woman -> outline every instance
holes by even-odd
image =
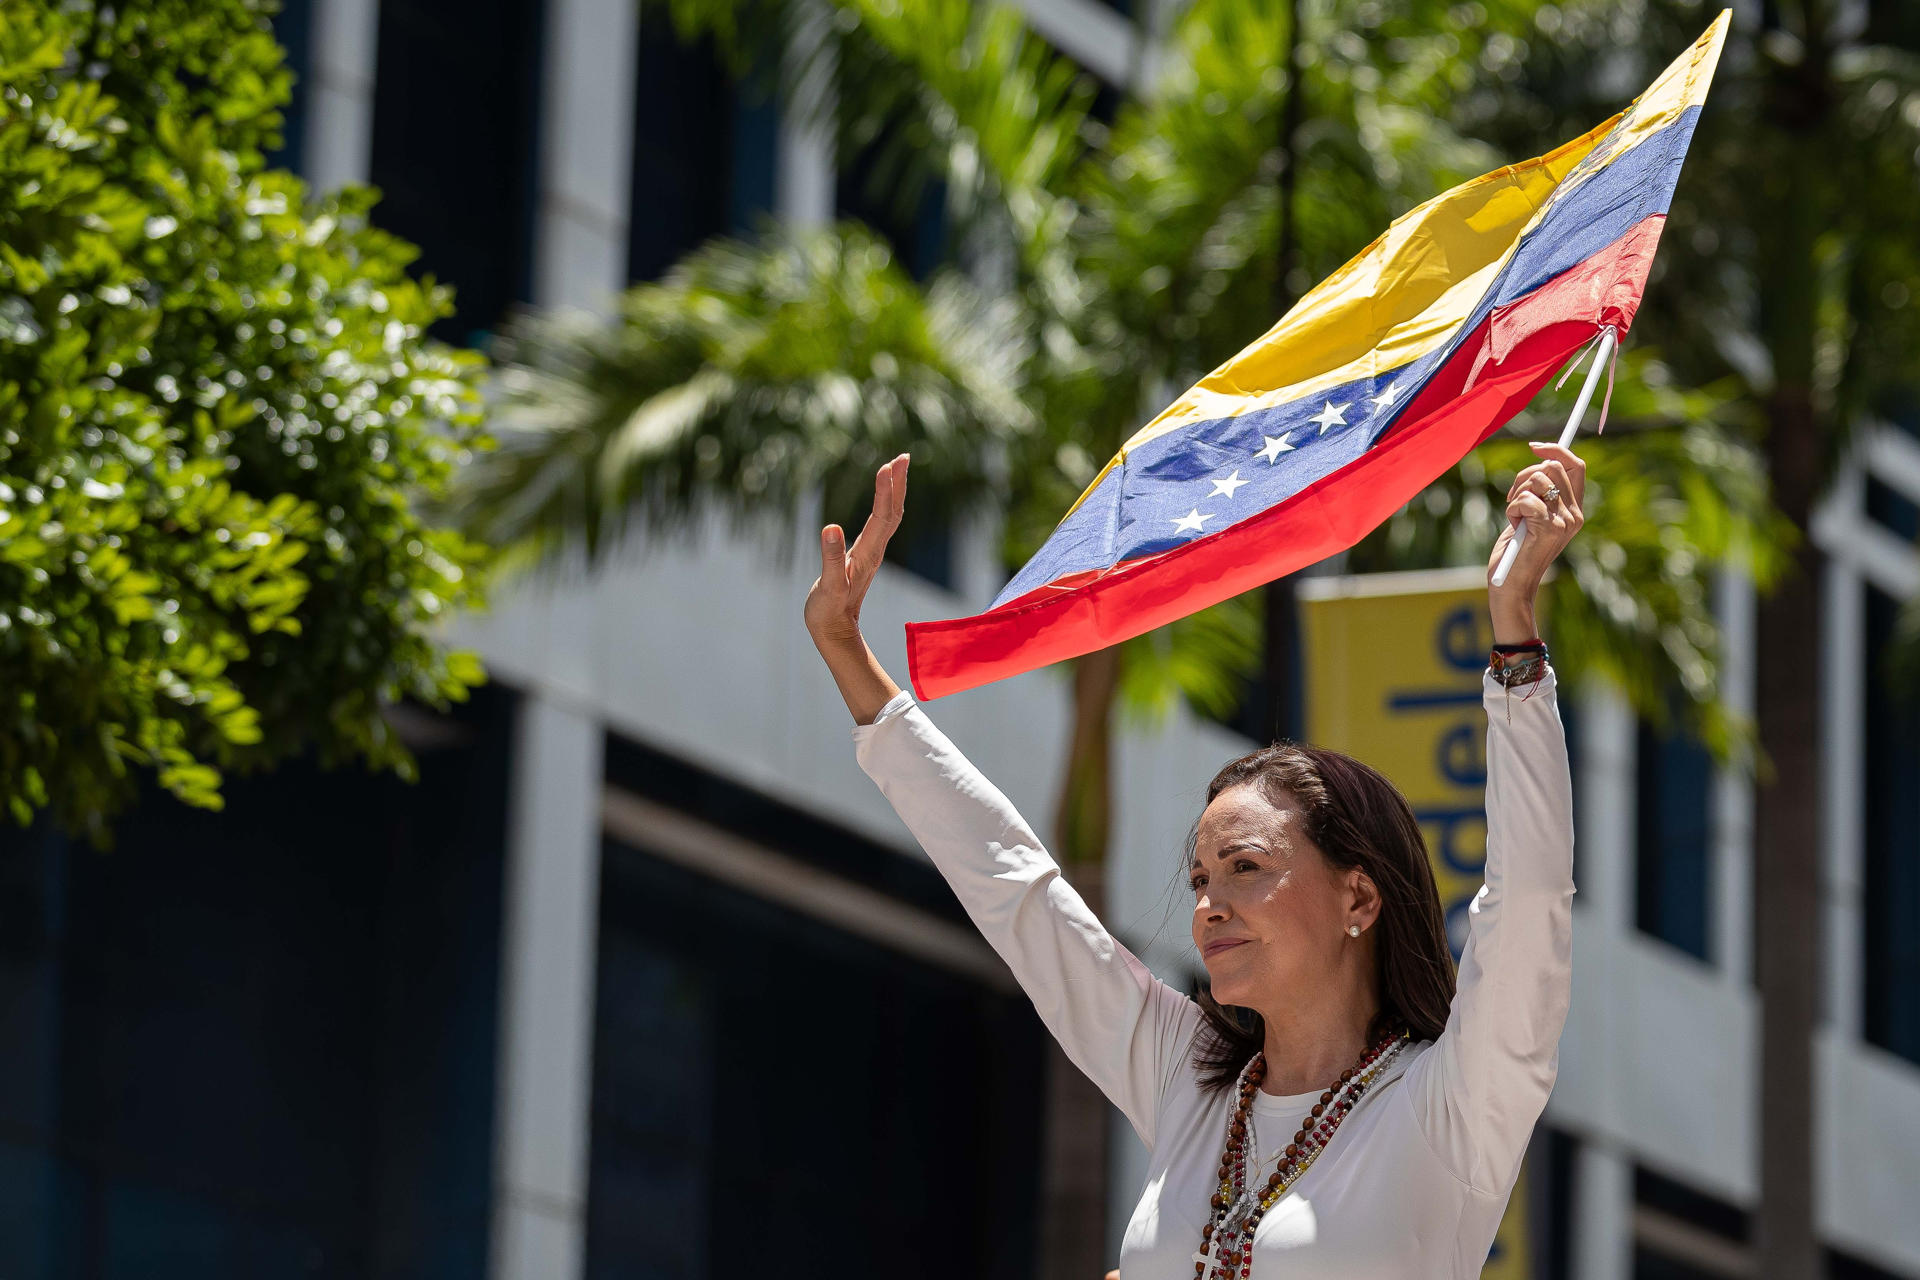
[[[1191,842],[1192,931],[1212,988],[1198,1003],[1159,981],[1099,924],[1013,807],[934,726],[877,662],[858,629],[861,603],[904,509],[908,460],[902,455],[877,473],[874,511],[850,552],[838,526],[822,530],[822,573],[806,599],[805,621],[853,716],[857,757],[926,850],[1070,1057],[1126,1115],[1151,1152],[1150,1174],[1125,1236],[1119,1270],[1127,1280],[1478,1277],[1551,1084],[1570,991],[1571,786],[1552,673],[1534,629],[1534,598],[1545,570],[1582,524],[1583,463],[1556,445],[1534,445],[1542,460],[1517,476],[1490,569],[1523,519],[1528,533],[1505,585],[1488,589],[1495,646],[1483,684],[1487,713],[1487,860],[1456,985],[1436,889],[1414,814],[1384,777],[1338,753],[1280,744],[1228,764],[1214,780]]]

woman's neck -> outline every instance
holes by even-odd
[[[1341,1072],[1353,1066],[1369,1046],[1368,1032],[1377,1010],[1377,1000],[1354,992],[1354,998],[1344,997],[1261,1011],[1264,1020],[1266,1071],[1261,1090],[1274,1095],[1292,1095],[1325,1090],[1338,1080]]]

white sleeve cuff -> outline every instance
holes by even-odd
[[[902,714],[916,704],[912,693],[907,690],[901,690],[883,706],[870,724],[853,726],[854,736],[858,739],[866,735],[863,731],[870,731],[894,717]]]

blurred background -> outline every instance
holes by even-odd
[[[979,611],[1122,440],[1406,210],[1455,182],[1557,145],[1619,111],[1717,12],[1687,0],[1014,0],[132,0],[0,0],[0,784],[17,825],[0,835],[0,1277],[15,1278],[880,1276],[1098,1278],[1113,1264],[1146,1162],[1132,1131],[1055,1054],[1020,993],[853,761],[844,713],[798,622],[819,523],[862,519],[875,464],[914,451],[910,520],[867,604],[868,634],[898,675],[904,622]],[[1591,464],[1590,522],[1545,600],[1577,787],[1576,988],[1559,1077],[1487,1274],[1545,1278],[1920,1277],[1920,773],[1913,688],[1920,629],[1920,9],[1897,0],[1742,0]],[[1116,933],[1176,986],[1199,983],[1176,860],[1217,765],[1278,734],[1340,741],[1409,682],[1455,720],[1412,719],[1389,770],[1422,808],[1452,908],[1471,894],[1485,842],[1476,752],[1480,577],[1507,481],[1564,414],[1567,392],[1541,403],[1346,556],[1113,651],[939,702],[937,720],[1024,809]]]

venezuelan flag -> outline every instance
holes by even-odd
[[[1628,110],[1548,154],[1480,176],[1419,206],[1307,295],[1265,335],[1200,381],[1126,442],[988,611],[972,617],[908,625],[909,667],[919,697],[938,697],[1115,644],[1350,548],[1518,412],[1565,361],[1608,325],[1624,334],[1635,316],[1679,173],[1724,42],[1730,16],[1725,12]]]

